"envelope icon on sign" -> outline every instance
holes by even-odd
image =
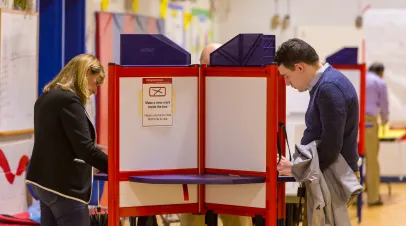
[[[166,87],[150,87],[149,90],[149,96],[152,97],[162,97],[166,96]]]

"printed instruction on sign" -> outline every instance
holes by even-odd
[[[143,98],[142,111],[143,111],[142,122],[143,127],[162,126],[173,126],[172,101],[172,78],[143,78],[142,94]]]

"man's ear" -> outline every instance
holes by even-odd
[[[300,72],[303,72],[304,70],[304,65],[300,64],[302,63],[296,63],[298,64],[294,64],[294,69]]]

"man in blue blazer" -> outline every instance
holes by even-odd
[[[321,140],[318,146],[319,166],[322,172],[336,161],[340,153],[359,179],[358,158],[359,160],[358,148],[359,105],[358,96],[354,87],[347,77],[327,63],[323,64],[320,62],[319,57],[314,48],[304,41],[296,38],[293,38],[283,43],[279,48],[275,56],[275,61],[278,65],[278,69],[280,73],[285,79],[286,85],[290,86],[300,92],[309,91],[310,99],[305,118],[306,129],[301,140],[301,145],[306,145],[316,140]],[[291,164],[286,158],[282,158],[277,170],[285,174],[290,172]],[[303,225],[307,226],[307,218],[305,215]]]

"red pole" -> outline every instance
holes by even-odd
[[[108,101],[108,107],[111,120],[108,121],[108,125],[109,129],[108,134],[108,145],[109,149],[108,154],[108,194],[109,198],[108,203],[108,225],[113,226],[118,226],[120,221],[119,212],[119,152],[119,144],[118,140],[119,136],[119,94],[118,90],[119,82],[119,77],[118,72],[119,66],[113,63],[109,63],[108,68],[108,88],[109,92]]]
[[[276,70],[275,74],[278,78],[278,122],[282,122],[285,126],[286,124],[286,86],[284,77],[279,74],[277,70]],[[277,189],[278,209],[278,220],[282,220],[286,218],[286,211],[285,198],[286,194],[285,189],[285,184],[283,181],[282,183],[278,183]],[[286,156],[286,149],[285,140],[286,138],[284,132],[281,127],[278,127],[278,137],[281,147],[283,157],[284,156]]]
[[[267,80],[267,95],[266,118],[266,185],[266,208],[267,212],[265,217],[267,226],[275,226],[277,221],[277,191],[276,187],[277,183],[276,153],[277,141],[276,143],[278,126],[277,120],[278,114],[278,109],[275,105],[277,106],[278,102],[277,93],[278,83],[277,68],[275,65],[267,66],[267,71],[268,75]]]

